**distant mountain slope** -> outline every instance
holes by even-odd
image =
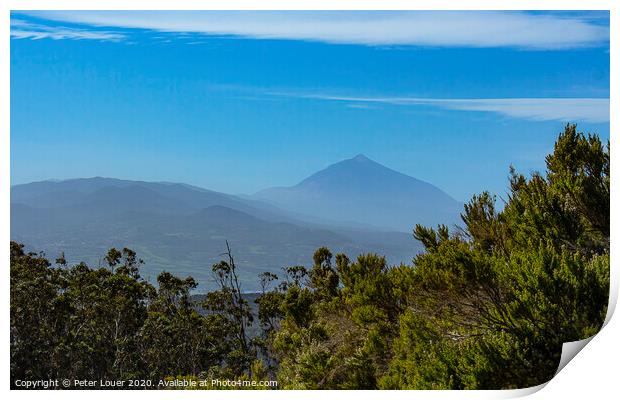
[[[266,270],[278,272],[282,266],[301,264],[310,265],[315,248],[328,245],[334,252],[345,252],[352,258],[361,253],[374,252],[385,255],[391,263],[409,262],[420,247],[409,234],[327,227],[293,220],[276,208],[259,202],[181,184],[128,181],[105,178],[92,178],[55,182],[42,182],[13,186],[11,193],[11,238],[27,245],[28,250],[45,251],[52,260],[64,251],[69,262],[85,261],[98,266],[109,247],[132,247],[145,262],[143,275],[154,280],[159,271],[166,270],[182,275],[191,275],[200,281],[200,290],[205,290],[212,281],[211,265],[219,260],[228,239],[240,268],[240,272],[245,290],[258,290],[257,274]]]
[[[276,220],[286,220],[287,216],[284,212],[259,201],[242,198],[181,183],[133,181],[109,178],[96,177],[54,181],[45,181],[11,186],[11,203],[18,203],[38,208],[77,207],[115,211],[132,209],[167,214],[189,214],[210,206],[219,205],[236,209],[258,217]]]
[[[450,225],[457,222],[463,205],[431,184],[422,181],[390,169],[362,155],[352,158],[332,165],[312,175],[293,187],[277,187],[263,190],[255,194],[254,198],[268,201],[280,207],[303,214],[314,215],[337,221],[369,225],[406,232],[411,232],[416,223],[431,225],[442,223]]]

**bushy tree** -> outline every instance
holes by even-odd
[[[562,343],[587,338],[599,330],[605,318],[609,284],[609,147],[604,147],[596,136],[577,133],[575,125],[569,125],[557,140],[554,153],[547,156],[547,174],[534,173],[529,179],[511,169],[510,192],[503,210],[497,212],[494,197],[487,193],[476,196],[465,206],[463,216],[464,228],[451,235],[445,226],[434,229],[417,226],[413,235],[424,244],[426,251],[414,260],[412,295],[408,296],[409,309],[427,321],[433,321],[435,340],[441,343],[431,355],[440,357],[453,378],[442,383],[447,387],[480,388],[511,388],[537,385],[551,379],[558,365]],[[398,385],[428,387],[433,386],[433,380],[417,378],[414,383],[409,379],[427,366],[433,370],[434,363],[419,364],[417,346],[399,347],[392,365],[391,378],[385,380],[387,386]],[[401,330],[397,343],[406,341],[411,332]],[[450,348],[458,357],[443,357]],[[424,354],[429,355],[429,349],[423,349]]]

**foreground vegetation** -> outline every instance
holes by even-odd
[[[312,267],[284,267],[282,276],[264,272],[260,277],[262,292],[256,299],[259,315],[253,315],[239,285],[234,258],[229,248],[225,259],[211,268],[220,288],[205,295],[199,311],[189,294],[198,284],[190,277],[182,279],[165,272],[158,276],[156,287],[139,277],[140,261],[131,249],[110,250],[105,259],[108,267],[95,269],[83,264],[68,267],[62,255],[52,264],[41,254],[25,253],[22,245],[11,242],[11,379],[149,379],[156,380],[178,376],[210,379],[278,380],[278,388],[317,389],[463,389],[516,388],[536,385],[551,379],[558,365],[563,342],[581,340],[598,332],[605,318],[609,287],[610,208],[609,145],[604,146],[596,135],[581,135],[572,124],[558,137],[553,154],[546,157],[547,172],[526,177],[511,169],[509,194],[501,210],[496,209],[496,198],[487,192],[473,197],[463,210],[463,228],[415,226],[414,236],[426,249],[413,260],[413,265],[388,266],[383,256],[364,254],[353,260],[322,247],[315,252]],[[247,334],[255,317],[262,327],[258,336]]]

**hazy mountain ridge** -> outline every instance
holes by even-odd
[[[176,212],[188,214],[213,205],[221,205],[247,212],[254,215],[272,218],[284,218],[283,212],[273,211],[274,207],[260,202],[247,200],[231,195],[181,183],[134,181],[110,178],[94,177],[92,178],[82,178],[58,181],[45,181],[13,186],[11,190],[11,202],[24,204],[41,208],[61,206],[73,206],[87,204],[91,201],[98,202],[104,197],[124,196],[123,204],[139,206],[134,200],[153,202],[152,197],[156,197],[163,201],[173,201],[165,206],[170,207],[169,212]],[[114,202],[117,206],[121,204]]]
[[[180,275],[192,275],[200,281],[202,290],[211,280],[211,265],[219,260],[227,239],[232,246],[246,290],[256,290],[256,274],[265,270],[278,272],[285,265],[310,264],[313,251],[320,246],[327,246],[334,252],[344,252],[353,258],[362,253],[373,252],[385,255],[390,263],[410,262],[421,246],[411,237],[412,224],[398,232],[389,230],[393,218],[406,207],[416,206],[423,211],[441,208],[442,201],[450,206],[458,203],[432,185],[393,171],[362,156],[333,165],[309,177],[292,188],[281,188],[280,192],[300,201],[296,208],[285,202],[265,203],[262,195],[240,197],[180,183],[134,181],[100,177],[55,181],[45,181],[13,186],[11,192],[11,239],[25,243],[31,250],[44,251],[53,258],[63,251],[71,262],[85,261],[98,266],[109,247],[131,247],[145,260],[143,275],[152,279],[162,270],[169,270]],[[332,219],[333,209],[354,210]],[[278,189],[268,189],[260,193],[277,193]],[[424,200],[431,198],[431,204],[421,204]],[[388,198],[396,194],[404,198]]]

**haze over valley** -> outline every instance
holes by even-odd
[[[350,258],[369,251],[384,255],[391,264],[408,263],[421,248],[410,233],[417,223],[428,225],[457,223],[462,205],[435,186],[392,170],[361,155],[342,161],[312,175],[293,187],[265,189],[251,196],[235,196],[180,183],[133,181],[99,177],[58,181],[45,181],[13,186],[11,192],[11,239],[27,244],[29,250],[44,251],[51,259],[64,252],[67,260],[73,263],[84,261],[92,265],[100,265],[109,247],[130,247],[145,261],[141,274],[152,281],[160,271],[166,270],[182,276],[191,275],[200,282],[199,292],[204,290],[212,284],[211,265],[219,261],[228,239],[238,264],[244,289],[249,291],[258,289],[256,276],[263,271],[279,272],[282,266],[308,265],[315,249],[325,245],[335,253],[344,251]]]

